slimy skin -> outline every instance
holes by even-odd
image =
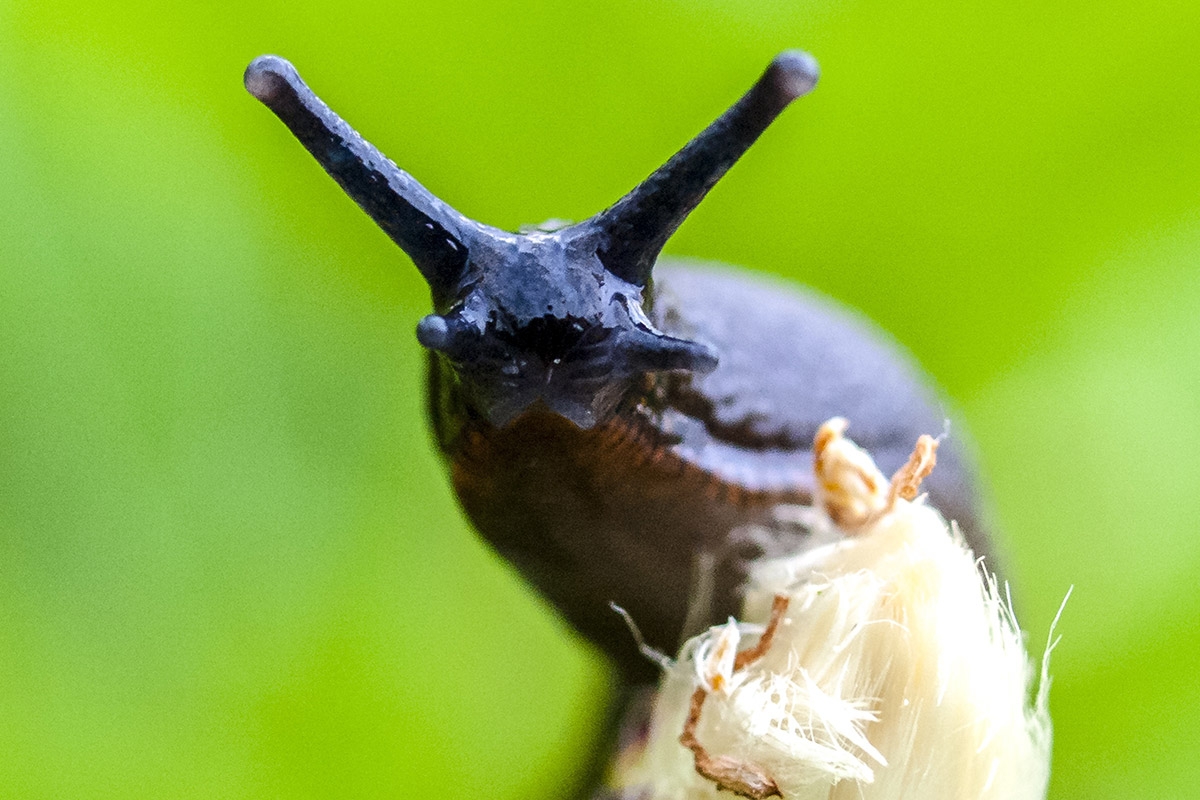
[[[849,418],[855,439],[872,452],[885,471],[900,466],[918,435],[942,432],[946,416],[929,381],[887,337],[859,318],[816,295],[729,269],[660,260],[662,247],[695,206],[790,102],[814,89],[819,69],[810,55],[792,50],[778,55],[744,96],[625,197],[586,221],[514,234],[468,219],[437,198],[354,131],[305,85],[292,65],[277,56],[261,56],[246,69],[245,87],[279,117],[331,176],[407,254],[430,287],[433,311],[417,325],[417,340],[429,351],[428,400],[431,424],[458,498],[476,530],[544,596],[570,625],[609,657],[630,687],[652,681],[656,674],[610,603],[625,607],[651,646],[674,652],[680,640],[736,612],[750,561],[784,542],[793,551],[807,546],[802,534],[777,523],[778,506],[812,502],[811,442],[819,424],[834,416]],[[928,487],[931,503],[961,524],[977,553],[986,551],[970,469],[951,440]]]

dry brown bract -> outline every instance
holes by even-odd
[[[704,702],[710,692],[702,683],[692,694],[688,713],[679,742],[693,753],[696,772],[713,782],[721,789],[755,800],[782,795],[773,778],[757,765],[726,756],[711,756],[697,738],[696,733]],[[733,663],[733,672],[737,672],[761,658],[769,649],[788,607],[788,596],[780,594],[775,596],[769,621],[758,642],[752,647],[737,654]]]
[[[907,463],[897,471],[888,483],[868,454],[844,436],[849,423],[843,418],[838,417],[825,422],[814,437],[814,469],[817,479],[819,501],[830,518],[844,533],[853,534],[861,531],[893,510],[898,499],[912,500],[917,496],[921,482],[929,475],[935,466],[938,440],[928,435],[920,437]]]

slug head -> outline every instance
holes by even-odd
[[[244,76],[247,90],[273,110],[324,168],[412,260],[430,286],[435,313],[423,318],[416,329],[419,342],[446,360],[476,410],[500,427],[538,403],[585,429],[609,419],[623,396],[647,374],[666,371],[707,372],[717,367],[717,353],[707,344],[671,337],[654,328],[646,313],[652,268],[665,243],[716,182],[792,100],[814,88],[818,73],[815,61],[805,53],[790,50],[776,57],[752,89],[658,170],[617,203],[588,220],[553,231],[509,233],[466,218],[437,198],[373,147],[311,92],[288,61],[265,55],[251,63]]]

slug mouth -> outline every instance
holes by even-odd
[[[558,403],[553,407],[540,397],[519,409],[491,409],[487,415],[489,422],[497,428],[507,427],[528,416],[553,415],[567,420],[581,430],[589,430],[595,427],[599,421],[591,409],[580,403]]]
[[[633,377],[620,377],[607,370],[602,374],[580,374],[581,370],[568,363],[547,365],[518,385],[508,382],[481,393],[490,396],[490,402],[486,398],[480,404],[489,423],[498,428],[505,427],[526,413],[548,413],[562,417],[581,429],[588,430],[610,419],[614,414],[621,399],[632,386]]]
[[[471,332],[469,346],[447,346],[443,349],[459,356],[451,361],[464,385],[468,387],[477,407],[494,427],[505,427],[535,404],[587,431],[613,417],[622,399],[649,374],[673,371],[707,373],[717,366],[717,354],[709,345],[668,336],[646,325],[638,325],[626,315],[621,327],[588,326],[576,318],[542,317],[510,330],[493,330],[482,336]]]

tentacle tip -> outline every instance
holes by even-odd
[[[290,62],[278,56],[272,55],[263,55],[253,60],[246,69],[244,76],[244,84],[249,93],[259,100],[268,105],[288,90],[293,82],[299,80],[298,74]]]
[[[719,364],[719,356],[715,348],[702,342],[692,342],[694,348],[691,355],[692,362],[688,369],[693,372],[700,374],[707,374],[713,372]]]
[[[416,329],[416,335],[419,343],[424,347],[431,350],[444,351],[449,348],[451,341],[451,332],[450,327],[446,319],[436,314],[432,314],[420,319]]]
[[[820,70],[818,63],[811,54],[800,50],[787,50],[776,56],[768,68],[766,76],[772,83],[775,89],[790,100],[807,94],[813,90],[819,80]]]
[[[638,331],[626,341],[627,352],[635,368],[651,371],[668,371],[681,370],[705,375],[715,370],[719,362],[719,356],[715,348],[705,343],[672,337],[663,334]]]

